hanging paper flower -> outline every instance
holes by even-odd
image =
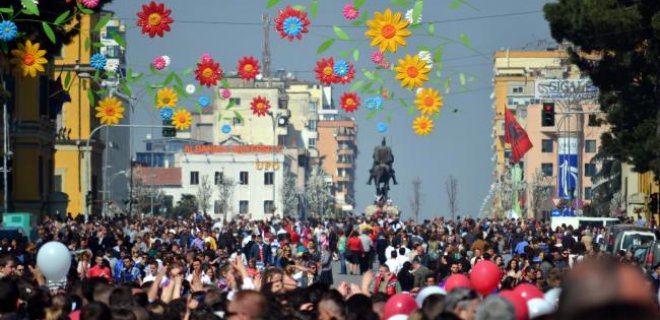
[[[413,124],[413,130],[415,134],[422,136],[428,135],[433,129],[434,125],[432,119],[426,116],[422,115],[414,119]]]
[[[11,41],[15,39],[18,33],[17,27],[15,23],[12,21],[4,21],[0,22],[0,40],[7,42]]]
[[[341,76],[335,72],[336,77],[336,81],[343,84],[350,83],[351,81],[354,77],[355,72],[353,64],[345,62],[343,63],[346,63],[347,68],[343,66],[339,65],[338,67],[336,62],[332,70],[338,69],[336,68],[339,67],[340,71],[342,71],[343,75]],[[339,61],[342,62],[344,61]]]
[[[341,106],[344,111],[350,113],[356,111],[360,104],[360,102],[359,98],[356,93],[352,92],[347,92],[342,95],[341,100]]]
[[[108,60],[105,65],[104,70],[107,72],[113,73],[117,71],[118,69],[119,63],[115,60]]]
[[[171,63],[171,58],[169,56],[165,55],[160,57],[165,61],[165,67],[169,67],[169,66]]]
[[[169,107],[163,107],[159,112],[162,119],[165,120],[171,120],[172,117],[174,112],[173,108]]]
[[[264,97],[258,96],[257,97],[253,99],[251,103],[251,107],[253,114],[258,116],[261,117],[266,115],[270,109],[270,105],[268,100]]]
[[[343,14],[344,18],[348,20],[352,20],[356,19],[359,15],[359,11],[355,8],[353,4],[346,4],[343,8]]]
[[[171,119],[171,124],[178,130],[187,130],[190,126],[192,122],[192,116],[190,112],[185,109],[178,109],[173,115]]]
[[[383,13],[379,12],[375,12],[373,20],[367,21],[367,25],[371,28],[364,34],[372,39],[370,46],[379,46],[379,50],[383,52],[387,50],[396,53],[398,45],[406,46],[407,44],[404,38],[410,36],[411,32],[407,29],[408,25],[408,21],[401,21],[401,13],[399,12],[393,14],[389,8]]]
[[[425,51],[423,50],[419,52],[418,55],[420,59],[426,62],[426,66],[430,69],[434,68],[433,67],[433,59],[432,55],[429,51]]]
[[[196,92],[196,88],[195,85],[191,84],[188,84],[185,89],[186,93],[190,94],[191,95],[195,93]]]
[[[221,129],[224,134],[229,134],[231,132],[232,128],[229,124],[224,124],[226,125],[223,125]]]
[[[287,6],[284,10],[279,10],[279,16],[274,20],[276,24],[275,27],[277,31],[279,31],[282,38],[288,38],[290,42],[296,39],[300,40],[303,34],[308,32],[308,26],[310,22],[307,18],[307,13],[293,8],[291,6]]]
[[[317,66],[314,70],[316,73],[316,77],[323,85],[327,85],[338,82],[337,76],[334,72],[334,58],[329,58],[325,59],[323,58],[317,62]]]
[[[427,74],[430,70],[424,61],[419,59],[418,55],[412,56],[407,53],[405,59],[398,59],[399,64],[394,69],[396,73],[395,79],[400,80],[401,82],[401,86],[412,90],[416,87],[421,87],[429,78]]]
[[[384,59],[384,55],[383,53],[379,51],[376,51],[371,54],[371,61],[375,64],[379,65],[383,63]]]
[[[438,112],[443,105],[443,98],[440,94],[440,92],[431,88],[426,89],[422,89],[417,92],[415,103],[417,108],[422,114],[427,115],[431,115]]]
[[[260,71],[259,62],[255,58],[250,56],[251,57],[243,57],[238,63],[238,73],[241,78],[246,80],[250,80],[254,79],[258,75]]]
[[[163,3],[156,4],[153,0],[147,5],[142,5],[142,11],[137,13],[138,18],[137,25],[138,27],[142,27],[142,34],[148,34],[150,38],[154,38],[156,35],[163,37],[165,32],[171,31],[170,25],[174,20],[170,17],[171,11],[170,9],[166,9]]]
[[[220,67],[219,63],[216,62],[211,58],[207,59],[203,59],[200,63],[197,64],[197,69],[195,70],[196,78],[200,84],[209,87],[214,86],[222,79],[223,71]]]
[[[378,132],[381,133],[385,133],[387,131],[388,127],[387,123],[383,122],[379,122],[376,127]]]
[[[203,62],[207,62],[212,60],[212,58],[210,54],[206,53],[205,53],[200,56],[200,61]]]
[[[49,61],[45,58],[46,50],[40,50],[40,44],[36,43],[32,44],[31,40],[26,40],[25,44],[18,43],[18,49],[13,49],[11,52],[14,57],[9,61],[23,71],[21,75],[25,76],[29,75],[36,78],[37,72],[45,72],[43,65]]]
[[[90,64],[94,69],[99,70],[103,70],[105,67],[107,62],[107,58],[102,54],[100,53],[95,53],[90,59]]]
[[[93,9],[97,7],[99,3],[99,0],[82,0],[83,5],[88,8],[91,9]]]
[[[157,70],[162,70],[166,68],[167,64],[166,60],[161,56],[159,57],[157,57],[152,60],[152,66]]]
[[[370,97],[372,98],[368,98],[365,102],[366,109],[370,111],[373,110],[382,110],[383,98],[379,97]]]
[[[156,105],[158,108],[169,107],[174,108],[176,105],[178,101],[178,97],[176,93],[173,89],[169,88],[163,88],[158,91],[157,96],[157,100]]]
[[[408,9],[405,15],[405,20],[411,25],[417,24],[421,23],[422,19],[422,16],[421,11],[418,18],[416,21],[413,21],[413,9]]]
[[[119,123],[119,120],[123,118],[124,109],[120,100],[115,97],[107,97],[100,101],[98,105],[95,109],[97,111],[96,118],[99,118],[101,124],[113,125]]]
[[[334,63],[333,70],[335,74],[336,75],[340,77],[346,76],[349,70],[349,65],[346,61],[342,60],[339,60]]]
[[[225,88],[226,89],[223,89],[221,93],[221,97],[224,99],[229,99],[231,96],[231,92],[230,90]]]
[[[209,106],[211,102],[210,98],[207,96],[202,96],[198,98],[198,104],[203,108],[205,108]]]

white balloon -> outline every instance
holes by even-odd
[[[553,288],[546,292],[544,298],[554,309],[558,306],[560,296],[562,289],[560,288]]]
[[[543,299],[539,298],[533,298],[535,299],[530,299],[527,303],[529,314],[530,320],[541,316],[552,314],[555,308],[547,301]]]
[[[430,286],[422,289],[417,295],[415,299],[419,307],[421,308],[425,299],[429,296],[434,294],[438,294],[445,295],[446,291],[443,289],[437,286]]]
[[[68,273],[71,263],[71,255],[69,249],[62,243],[56,241],[52,241],[43,245],[39,250],[37,256],[37,265],[44,276],[49,280],[54,282],[63,280]]]

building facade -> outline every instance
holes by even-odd
[[[320,163],[325,173],[329,175],[333,187],[336,212],[353,212],[355,204],[355,176],[356,158],[358,153],[357,144],[357,126],[354,120],[348,118],[342,120],[338,119],[334,120],[321,120],[318,125],[319,137],[319,149],[321,162]]]

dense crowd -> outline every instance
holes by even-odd
[[[474,219],[468,218],[451,221],[440,217],[421,223],[381,217],[301,222],[284,218],[258,222],[240,220],[224,223],[197,214],[189,219],[169,219],[161,217],[99,219],[84,223],[80,220],[57,221],[45,217],[31,238],[3,239],[0,245],[0,319],[398,319],[522,319],[532,317],[542,319],[659,319],[657,294],[660,284],[660,264],[653,270],[643,270],[629,254],[611,255],[599,250],[604,228],[575,229],[565,226],[553,229],[539,220]],[[36,262],[38,249],[52,240],[65,244],[71,253],[72,264],[65,282],[45,278]],[[515,301],[505,298],[504,292],[521,287],[521,283],[530,285],[540,292],[561,292],[561,297],[549,298],[545,310],[524,310]],[[468,283],[453,285],[458,275],[468,275],[483,260],[496,264],[498,285],[492,292],[484,294]],[[339,283],[333,279],[333,267],[341,274],[355,281]],[[405,302],[418,298],[413,306]]]

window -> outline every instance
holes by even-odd
[[[273,185],[274,183],[274,172],[265,172],[264,175],[264,185]]]
[[[316,142],[317,142],[316,138],[309,138],[308,141],[308,145],[311,149],[312,148],[316,147]]]
[[[219,185],[222,184],[223,180],[223,172],[215,172],[214,181],[215,185]]]
[[[553,151],[553,140],[549,139],[543,139],[542,142],[542,152],[545,153],[552,153]]]
[[[588,163],[584,165],[584,175],[587,177],[591,177],[595,175],[596,173],[596,165],[593,163]]]
[[[591,127],[595,127],[599,126],[598,119],[596,115],[595,114],[591,114],[589,115],[588,116],[588,126]]]
[[[592,188],[590,187],[585,187],[584,190],[584,199],[587,200],[592,200]]]
[[[193,185],[198,185],[199,183],[199,172],[197,171],[191,171],[190,174],[190,184]]]
[[[522,93],[523,91],[523,87],[514,87],[513,89],[513,93]]]
[[[214,203],[214,213],[217,214],[222,214],[223,212],[222,204],[222,200],[215,200]]]
[[[585,143],[585,152],[588,153],[595,153],[597,148],[597,145],[596,140],[586,140]]]
[[[248,177],[248,172],[244,171],[241,171],[239,175],[240,185],[248,185],[249,181]]]
[[[229,103],[233,105],[235,107],[240,106],[241,102],[241,99],[239,98],[230,98],[229,101]]]
[[[317,128],[317,121],[315,120],[309,120],[308,123],[308,129],[312,130],[316,130]]]
[[[61,174],[57,174],[55,175],[54,176],[54,183],[53,181],[54,186],[53,191],[56,192],[61,192],[63,189],[63,177]]]
[[[247,214],[249,210],[249,202],[245,200],[241,200],[240,202],[239,200],[239,213],[242,214]]]
[[[263,202],[264,209],[264,213],[274,213],[274,204],[272,200],[267,200]]]
[[[544,176],[549,177],[553,175],[553,164],[551,163],[542,163],[541,166],[542,171]]]
[[[242,121],[241,118],[235,117],[234,117],[232,121],[233,126],[242,125]]]

